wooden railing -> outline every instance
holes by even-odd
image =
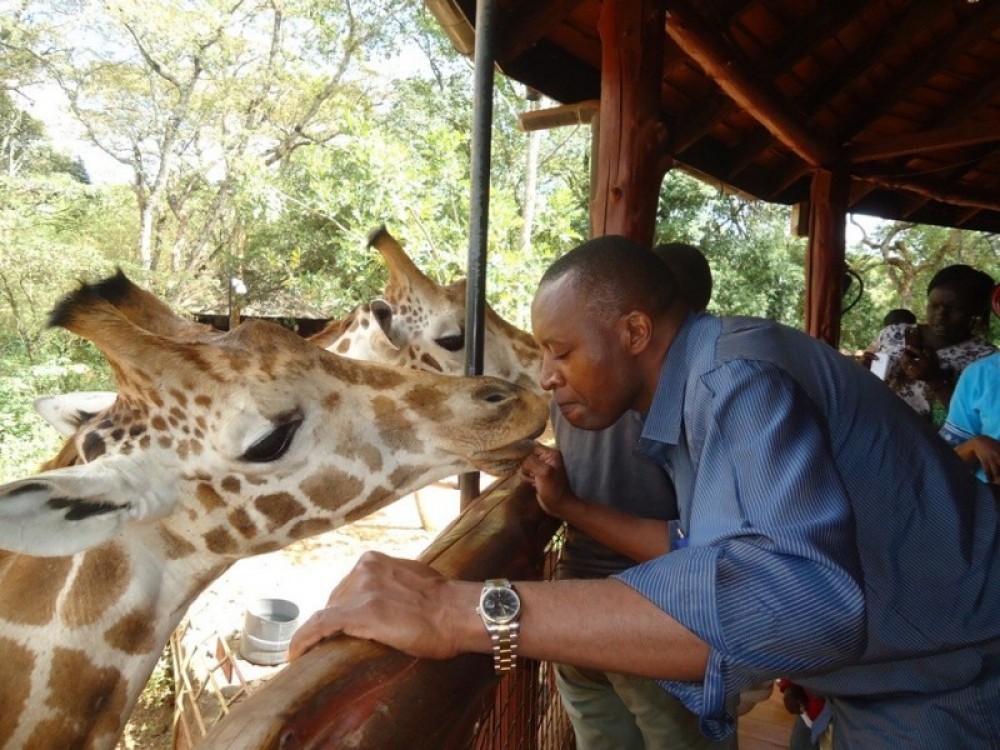
[[[196,747],[200,750],[313,750],[350,748],[360,750],[465,750],[475,745],[484,717],[495,715],[497,681],[489,655],[467,655],[444,661],[416,659],[375,643],[344,637],[325,642],[290,665],[225,717]],[[547,547],[559,524],[540,510],[532,488],[511,477],[488,489],[451,524],[419,558],[449,577],[472,580],[503,576],[519,581],[543,578]],[[522,737],[508,747],[538,747],[531,739],[539,725],[551,720],[553,705],[558,710],[558,697],[550,690],[546,705],[539,705],[507,730]],[[536,693],[539,686],[528,684],[525,688]],[[537,668],[525,673],[539,675]]]

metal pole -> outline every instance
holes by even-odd
[[[474,90],[471,153],[471,188],[469,242],[467,264],[468,281],[466,305],[466,375],[482,375],[484,356],[486,282],[491,149],[495,55],[493,26],[495,14],[495,0],[478,0],[476,6],[474,69]],[[479,493],[479,473],[471,473],[460,476],[460,505],[465,508]]]

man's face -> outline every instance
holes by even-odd
[[[628,349],[629,334],[624,316],[611,319],[588,309],[584,295],[573,287],[572,272],[540,287],[532,305],[532,332],[542,350],[543,358],[540,381],[542,388],[551,392],[555,403],[569,423],[579,428],[595,430],[610,426],[631,406],[638,388],[638,372],[634,357]]]

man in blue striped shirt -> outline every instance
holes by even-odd
[[[645,416],[640,449],[667,468],[676,485],[680,516],[670,552],[607,580],[516,583],[522,604],[519,649],[523,656],[654,677],[700,717],[703,732],[720,738],[733,730],[725,699],[760,679],[785,676],[832,702],[835,748],[1000,748],[1000,522],[997,498],[968,472],[951,449],[876,378],[820,341],[773,322],[690,314],[676,298],[672,281],[646,249],[622,238],[607,237],[585,243],[554,263],[543,277],[532,307],[533,332],[543,351],[542,382],[568,421],[585,429],[603,429],[631,409]],[[327,634],[340,631],[385,642],[418,656],[445,657],[467,651],[490,653],[491,641],[474,613],[477,584],[446,580],[417,563],[369,555],[331,597],[330,607],[309,622],[292,647],[296,654]]]

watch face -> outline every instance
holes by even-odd
[[[505,588],[494,588],[486,591],[483,595],[481,602],[481,608],[486,618],[494,622],[503,623],[510,621],[518,614],[520,607],[520,600],[517,594],[513,589]]]

